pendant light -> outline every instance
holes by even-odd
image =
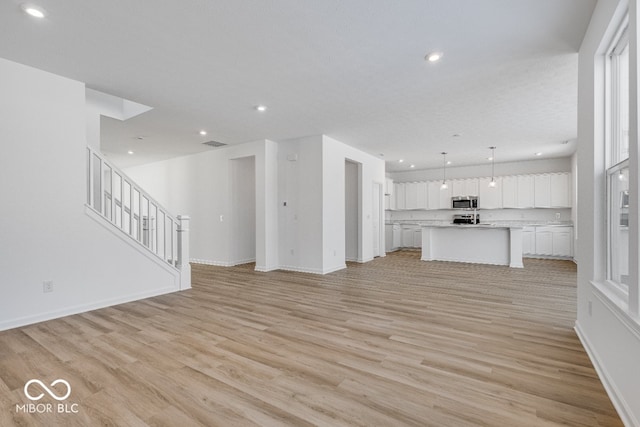
[[[440,153],[443,155],[443,179],[441,187],[441,190],[444,190],[448,188],[448,186],[446,182],[446,157],[447,153],[445,152]]]
[[[495,176],[494,172],[495,156],[495,150],[496,148],[497,147],[493,146],[488,148],[492,149],[491,150],[492,152],[491,156],[492,168],[491,182],[490,180],[489,187],[491,188],[495,188],[496,186]]]

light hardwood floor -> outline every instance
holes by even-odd
[[[0,333],[0,426],[22,425],[223,426],[321,425],[326,426],[618,426],[622,425],[574,332],[576,289],[576,265],[565,261],[525,260],[525,269],[438,262],[420,262],[418,252],[398,252],[365,264],[349,264],[349,269],[324,276],[286,272],[256,273],[251,265],[228,268],[193,265],[193,290],[112,307]],[[77,414],[16,414],[16,405],[28,403],[23,391],[26,382],[35,377],[48,384],[59,377],[68,381],[73,391],[65,404],[77,403]],[[57,403],[47,394],[39,403]],[[32,384],[31,395],[43,390]],[[64,387],[57,385],[56,394],[64,394]]]

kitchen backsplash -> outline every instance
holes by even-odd
[[[558,221],[567,222],[572,220],[570,208],[562,208],[558,209],[509,209],[479,210],[481,222],[508,221],[515,221],[550,222]],[[452,220],[454,214],[463,213],[465,211],[453,210],[430,210],[392,211],[386,210],[385,215],[386,221],[403,220]],[[559,213],[559,218],[556,217]]]

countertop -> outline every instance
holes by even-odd
[[[445,227],[467,227],[502,228],[520,228],[532,226],[561,227],[573,226],[572,221],[502,221],[482,222],[479,224],[453,224],[451,220],[396,220],[394,221],[386,221],[385,225],[392,225],[396,224],[401,225],[426,226]]]

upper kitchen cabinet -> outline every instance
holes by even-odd
[[[535,184],[533,175],[517,175],[517,208],[530,208],[534,207],[534,188]]]
[[[472,178],[470,179],[457,179],[451,181],[451,197],[470,196],[478,196],[478,178]]]
[[[503,208],[518,208],[518,176],[506,176],[502,178],[502,196]]]
[[[535,207],[542,208],[560,208],[571,207],[571,173],[553,173],[551,174],[541,174],[535,176]]]
[[[441,181],[428,181],[427,184],[427,209],[434,210],[440,209],[440,193]]]
[[[428,182],[417,182],[417,209],[428,209]]]
[[[535,176],[534,181],[535,190],[534,195],[534,206],[540,208],[547,208],[551,207],[551,180],[549,174],[541,174]]]
[[[480,209],[499,209],[503,208],[502,177],[495,177],[495,187],[490,187],[491,178],[482,178],[478,180],[479,192],[479,199],[478,203]]]
[[[385,195],[393,196],[394,192],[393,193],[394,185],[393,179],[389,178],[386,178],[385,181],[385,187],[384,189]]]
[[[557,174],[551,174],[550,180],[551,190],[550,188],[551,207],[571,207],[571,173],[559,173]]]
[[[406,184],[404,183],[394,183],[395,202],[395,206],[397,210],[402,210],[406,209],[405,188]]]
[[[405,206],[404,208],[408,210],[417,209],[417,200],[418,196],[417,193],[418,191],[417,182],[409,182],[405,184]]]

